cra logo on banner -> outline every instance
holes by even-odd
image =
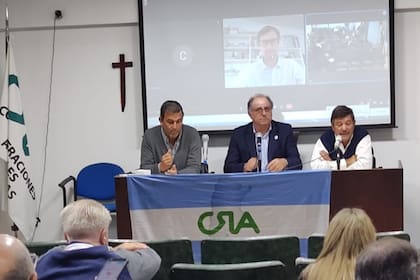
[[[240,218],[236,226],[234,216],[235,216],[233,211],[221,211],[217,212],[216,218],[218,223],[215,227],[211,228],[211,223],[205,223],[205,221],[209,220],[216,214],[212,211],[208,211],[201,214],[198,219],[197,223],[199,229],[203,234],[210,235],[216,234],[218,232],[227,224],[230,233],[234,234],[238,234],[242,229],[247,228],[253,229],[255,233],[259,233],[260,229],[253,218],[249,212],[245,211]],[[205,224],[209,224],[209,227],[206,227]]]

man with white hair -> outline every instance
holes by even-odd
[[[61,212],[62,225],[65,239],[70,243],[65,246],[61,246],[54,248],[41,256],[37,263],[36,269],[39,279],[95,279],[108,260],[127,260],[127,266],[122,269],[121,273],[117,275],[118,279],[142,279],[147,280],[152,278],[159,269],[161,260],[158,254],[144,243],[134,242],[124,243],[114,248],[108,247],[108,230],[111,220],[110,212],[103,205],[96,201],[88,199],[84,199],[75,201],[64,208]]]
[[[269,96],[259,93],[252,96],[247,102],[248,114],[252,121],[235,129],[232,134],[224,164],[224,173],[243,172],[252,172],[256,171],[267,172],[278,172],[283,170],[302,169],[302,164],[291,125],[286,123],[275,121],[272,119],[274,106],[273,102]]]
[[[36,280],[37,278],[33,263],[28,250],[22,242],[14,237],[6,234],[0,234],[0,279],[7,280]]]

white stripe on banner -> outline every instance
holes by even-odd
[[[192,208],[173,209],[135,210],[130,211],[132,226],[133,239],[140,240],[156,240],[173,239],[185,237],[194,240],[199,240],[211,237],[229,237],[227,236],[249,237],[273,235],[292,235],[301,238],[306,238],[311,234],[315,232],[325,232],[328,225],[329,215],[329,205],[293,205],[291,206],[258,206],[236,207]]]

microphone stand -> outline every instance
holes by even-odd
[[[261,172],[261,143],[258,143],[257,146],[257,172]]]
[[[261,172],[261,159],[259,155],[257,157],[257,170],[255,171],[260,172]]]
[[[200,173],[204,173],[205,174],[209,173],[207,160],[204,160],[201,165],[201,169]]]
[[[255,136],[256,136],[256,143],[257,161],[257,172],[261,172],[261,165],[262,155],[261,157],[262,149],[262,134],[259,132],[257,132]]]
[[[340,157],[340,153],[338,149],[340,148],[337,148],[337,157],[336,161],[337,165],[337,170],[340,170],[340,162],[341,158]]]

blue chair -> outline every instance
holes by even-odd
[[[74,201],[81,197],[93,199],[102,203],[111,212],[116,212],[115,197],[115,186],[114,177],[125,172],[119,165],[112,163],[102,162],[91,164],[83,168],[77,175],[77,179],[73,176],[69,176],[57,185],[62,189],[63,195],[63,204],[65,207],[67,203],[66,188],[69,182],[73,182]]]

